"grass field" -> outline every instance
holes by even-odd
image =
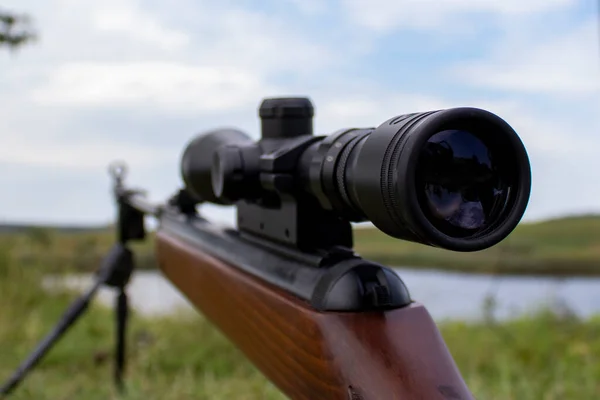
[[[415,267],[424,267],[482,273],[542,275],[600,275],[600,216],[581,216],[564,218],[535,223],[521,223],[506,240],[493,247],[479,252],[467,253],[453,252],[394,239],[374,229],[355,229],[355,248],[362,256],[390,265],[403,265]]]
[[[406,266],[483,273],[506,274],[553,275],[571,276],[576,275],[600,275],[600,216],[590,215],[564,218],[535,223],[521,223],[507,239],[490,249],[471,253],[453,252],[391,238],[375,229],[355,229],[355,250],[364,257],[392,266]],[[22,265],[37,262],[42,257],[46,267],[53,270],[60,270],[64,268],[88,271],[96,267],[114,240],[114,235],[111,230],[99,231],[59,233],[44,229],[32,228],[20,233],[10,233],[0,234],[0,243],[11,247],[11,258]],[[135,245],[138,268],[148,269],[156,267],[150,240]]]
[[[112,359],[114,331],[114,315],[101,306],[93,306],[56,346],[36,369],[9,398],[14,399],[40,400],[83,399],[87,400],[106,399],[182,399],[282,399],[281,394],[256,371],[226,339],[196,314],[178,315],[157,319],[132,318],[128,334],[127,396],[118,396],[112,385]],[[40,270],[45,270],[44,266],[24,269],[15,267],[4,257],[0,262],[0,381],[4,381],[57,321],[68,305],[76,297],[71,294],[48,294],[39,290]]]
[[[129,340],[127,377],[128,393],[119,397],[111,386],[112,373],[113,315],[107,310],[96,305],[83,317],[14,393],[11,399],[44,400],[78,399],[163,400],[212,399],[270,400],[284,398],[222,335],[197,314],[186,314],[151,319],[134,316],[128,335]],[[468,384],[478,399],[511,400],[532,400],[593,399],[600,393],[600,319],[582,321],[569,314],[559,316],[541,312],[530,317],[500,324],[491,321],[476,323],[448,322],[440,325],[440,329]],[[52,327],[74,296],[70,294],[49,294],[39,290],[40,275],[46,266],[33,264],[26,268],[12,264],[6,253],[0,252],[0,381],[4,380]]]

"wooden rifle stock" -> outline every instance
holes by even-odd
[[[318,312],[309,303],[216,258],[172,233],[159,229],[156,238],[156,253],[162,272],[190,301],[202,313],[236,345],[262,373],[290,398],[308,400],[326,399],[383,400],[401,399],[412,400],[462,400],[473,399],[433,320],[425,308],[417,303],[396,310],[364,312]]]

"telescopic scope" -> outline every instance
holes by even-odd
[[[308,98],[273,98],[264,100],[260,108],[262,138],[256,142],[243,132],[233,129],[216,130],[199,135],[187,147],[182,157],[181,170],[187,189],[198,199],[219,204],[235,204],[243,200],[275,208],[278,202],[263,202],[275,193],[291,196],[301,202],[313,201],[321,208],[349,221],[370,221],[379,229],[392,237],[457,251],[476,251],[495,245],[511,233],[523,216],[530,196],[531,176],[528,155],[520,138],[507,122],[491,112],[476,108],[463,107],[401,115],[391,118],[375,128],[349,128],[324,136],[312,136],[313,106]]]

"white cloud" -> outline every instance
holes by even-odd
[[[331,47],[327,40],[316,41],[299,27],[259,11],[242,9],[238,6],[217,8],[216,3],[199,3],[192,14],[197,18],[191,26],[183,11],[169,14],[171,23],[165,24],[154,9],[142,7],[137,0],[82,1],[56,0],[56,6],[41,11],[32,11],[43,33],[40,46],[24,50],[21,63],[0,59],[0,67],[12,86],[19,87],[19,95],[32,94],[35,101],[44,104],[58,104],[81,107],[111,104],[111,108],[132,107],[149,107],[176,114],[238,108],[256,102],[263,94],[278,93],[284,90],[270,82],[283,73],[294,79],[320,74],[322,69],[338,61],[338,53],[343,49]],[[22,7],[34,10],[35,0],[25,1]],[[179,2],[185,4],[185,0],[175,0],[170,9],[178,11]],[[353,50],[353,43],[345,43],[346,48]]]
[[[548,119],[524,102],[491,101],[486,99],[474,98],[469,101],[460,101],[438,97],[429,97],[417,95],[380,94],[363,98],[331,98],[321,104],[319,111],[324,121],[323,128],[327,132],[346,127],[375,127],[382,123],[386,120],[402,113],[427,111],[457,107],[473,107],[485,109],[499,116],[508,122],[522,139],[529,152],[553,158],[567,158],[575,154],[582,156],[589,156],[596,153],[596,149],[600,144],[600,139],[595,136],[565,134],[571,131],[585,129],[589,124],[585,120],[576,125],[558,118]],[[368,100],[374,98],[378,100]]]
[[[121,1],[112,5],[104,1],[98,3],[98,10],[92,14],[93,25],[98,31],[112,33],[121,37],[126,36],[149,43],[149,44],[159,46],[164,49],[177,49],[185,47],[190,41],[189,35],[181,31],[162,26],[155,16],[147,14],[138,2],[133,2]]]
[[[352,42],[344,42],[342,48],[333,47],[327,37],[317,38],[295,25],[292,21],[280,20],[263,12],[232,8],[220,10],[220,14],[208,16],[201,36],[195,38],[194,44],[199,49],[198,56],[205,63],[242,67],[265,76],[282,72],[291,72],[294,77],[309,73],[319,72],[333,63],[339,62],[338,55],[351,56]]]
[[[302,12],[309,15],[316,15],[324,13],[328,8],[329,4],[327,2],[320,0],[285,0],[285,2],[292,5]]]
[[[377,43],[379,33],[398,28],[415,28],[445,41],[439,30],[459,26],[476,12],[481,18],[461,26],[476,30],[479,23],[499,28],[494,19],[519,20],[522,26],[533,14],[562,9],[573,2],[568,0],[446,1],[437,0],[344,2],[352,22],[332,18],[328,25],[312,31],[316,23],[308,18],[328,10],[312,0],[298,5],[303,11],[286,18],[258,9],[244,9],[240,3],[175,0],[167,5],[155,3],[142,7],[140,1],[13,0],[8,7],[32,13],[43,38],[37,46],[23,49],[16,58],[0,59],[2,92],[0,96],[0,161],[9,172],[0,175],[0,181],[14,190],[3,211],[21,219],[107,221],[114,211],[107,195],[106,165],[112,160],[122,158],[132,167],[131,183],[148,188],[153,198],[161,200],[180,183],[178,162],[185,141],[196,131],[227,123],[245,130],[259,125],[255,109],[263,96],[309,94],[316,104],[316,132],[327,133],[343,127],[373,127],[398,114],[459,106],[475,106],[495,112],[516,128],[530,152],[534,174],[534,196],[529,214],[535,217],[588,208],[597,203],[598,194],[592,183],[594,167],[598,170],[596,134],[600,127],[588,110],[590,101],[571,104],[560,113],[544,109],[541,103],[532,102],[521,93],[555,93],[594,97],[593,86],[585,86],[598,71],[578,59],[591,46],[588,61],[597,60],[597,47],[589,27],[561,39],[558,32],[552,40],[540,40],[539,30],[518,30],[488,45],[491,55],[458,66],[468,73],[441,77],[452,87],[473,82],[482,91],[472,96],[447,92],[445,84],[418,94],[394,90],[376,77],[386,72],[380,60],[365,53],[365,44]],[[498,90],[505,90],[510,101],[497,101]],[[435,65],[437,59],[415,61]],[[71,204],[82,206],[76,215]],[[400,48],[405,38],[397,36]]]
[[[344,11],[350,20],[357,24],[379,32],[384,32],[388,30],[414,28],[435,30],[448,29],[449,25],[460,21],[456,17],[477,13],[486,13],[496,16],[504,16],[511,17],[543,12],[561,8],[574,4],[576,0],[432,0],[342,0],[341,3]],[[466,27],[454,26],[455,29],[463,29]]]
[[[103,121],[103,126],[93,128],[96,133],[119,124],[118,114],[130,111],[149,120],[159,121],[163,118],[204,116],[201,121],[210,120],[211,113],[227,111],[230,115],[236,109],[251,110],[252,116],[262,96],[279,94],[283,91],[270,82],[270,75],[297,70],[300,75],[314,71],[334,58],[324,44],[315,43],[285,22],[259,12],[235,7],[218,9],[215,3],[194,3],[193,13],[200,17],[192,24],[164,23],[167,17],[135,0],[105,1],[56,0],[52,2],[20,0],[7,5],[11,8],[32,14],[42,37],[38,45],[23,49],[18,58],[0,59],[0,81],[7,90],[0,94],[0,109],[4,115],[0,122],[0,136],[3,140],[0,162],[41,167],[103,169],[115,158],[124,158],[139,170],[179,157],[178,152],[139,143],[133,146],[128,138],[133,132],[108,130],[101,138],[91,135],[87,126],[75,127],[78,116],[83,111]],[[186,13],[175,4],[170,4],[171,21],[185,20]],[[167,132],[163,135],[173,137],[173,147],[182,145],[183,137],[194,132]],[[223,124],[232,123],[228,118]]]
[[[238,68],[197,66],[180,63],[158,62],[141,62],[137,63],[67,63],[51,72],[47,82],[32,91],[32,97],[36,102],[46,105],[64,105],[74,107],[107,106],[112,108],[133,107],[148,107],[177,114],[182,113],[230,110],[256,103],[256,94],[275,90],[260,80],[259,76]]]
[[[464,83],[513,93],[518,92],[563,96],[600,95],[600,57],[598,51],[598,23],[595,18],[565,34],[555,34],[551,38],[540,37],[533,32],[522,31],[521,35],[510,35],[497,46],[489,58],[480,61],[465,63],[454,68],[453,74],[461,78]],[[599,98],[596,105],[600,106]]]
[[[71,168],[79,170],[94,170],[105,169],[113,160],[126,159],[128,163],[144,169],[157,163],[161,163],[175,155],[155,147],[147,147],[142,144],[134,146],[125,144],[110,138],[100,141],[94,141],[88,140],[84,143],[72,143],[63,141],[39,140],[33,142],[25,138],[13,136],[3,138],[3,144],[0,148],[0,162],[18,165],[25,165],[45,168],[46,167]]]
[[[377,126],[390,118],[403,113],[427,111],[453,107],[453,103],[440,97],[415,94],[402,94],[386,93],[371,89],[364,92],[359,96],[345,96],[341,97],[333,96],[324,100],[319,107],[320,114],[328,126],[348,127],[365,126]]]

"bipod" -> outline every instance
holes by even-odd
[[[114,245],[103,261],[92,285],[77,299],[73,302],[50,333],[44,338],[26,360],[19,366],[15,372],[0,389],[0,395],[5,396],[11,393],[25,377],[41,360],[56,343],[75,323],[84,313],[102,285],[112,286],[118,290],[115,307],[116,321],[115,381],[118,388],[122,389],[122,376],[125,358],[125,335],[128,312],[128,302],[125,289],[134,267],[133,254],[124,244],[119,243]]]
[[[117,234],[119,239],[103,260],[100,267],[96,273],[94,282],[80,297],[73,302],[50,333],[39,343],[37,347],[15,372],[0,388],[0,396],[4,397],[11,393],[65,333],[84,313],[100,288],[104,285],[118,289],[115,305],[116,327],[116,338],[114,380],[118,390],[123,390],[123,375],[125,364],[125,344],[127,321],[129,312],[126,288],[134,268],[134,259],[132,251],[125,246],[129,240],[143,239],[145,235],[144,222],[144,214],[127,203],[129,196],[139,193],[135,191],[125,190],[122,185],[122,180],[125,173],[125,166],[111,166],[111,173],[115,180],[114,190],[118,206]]]

